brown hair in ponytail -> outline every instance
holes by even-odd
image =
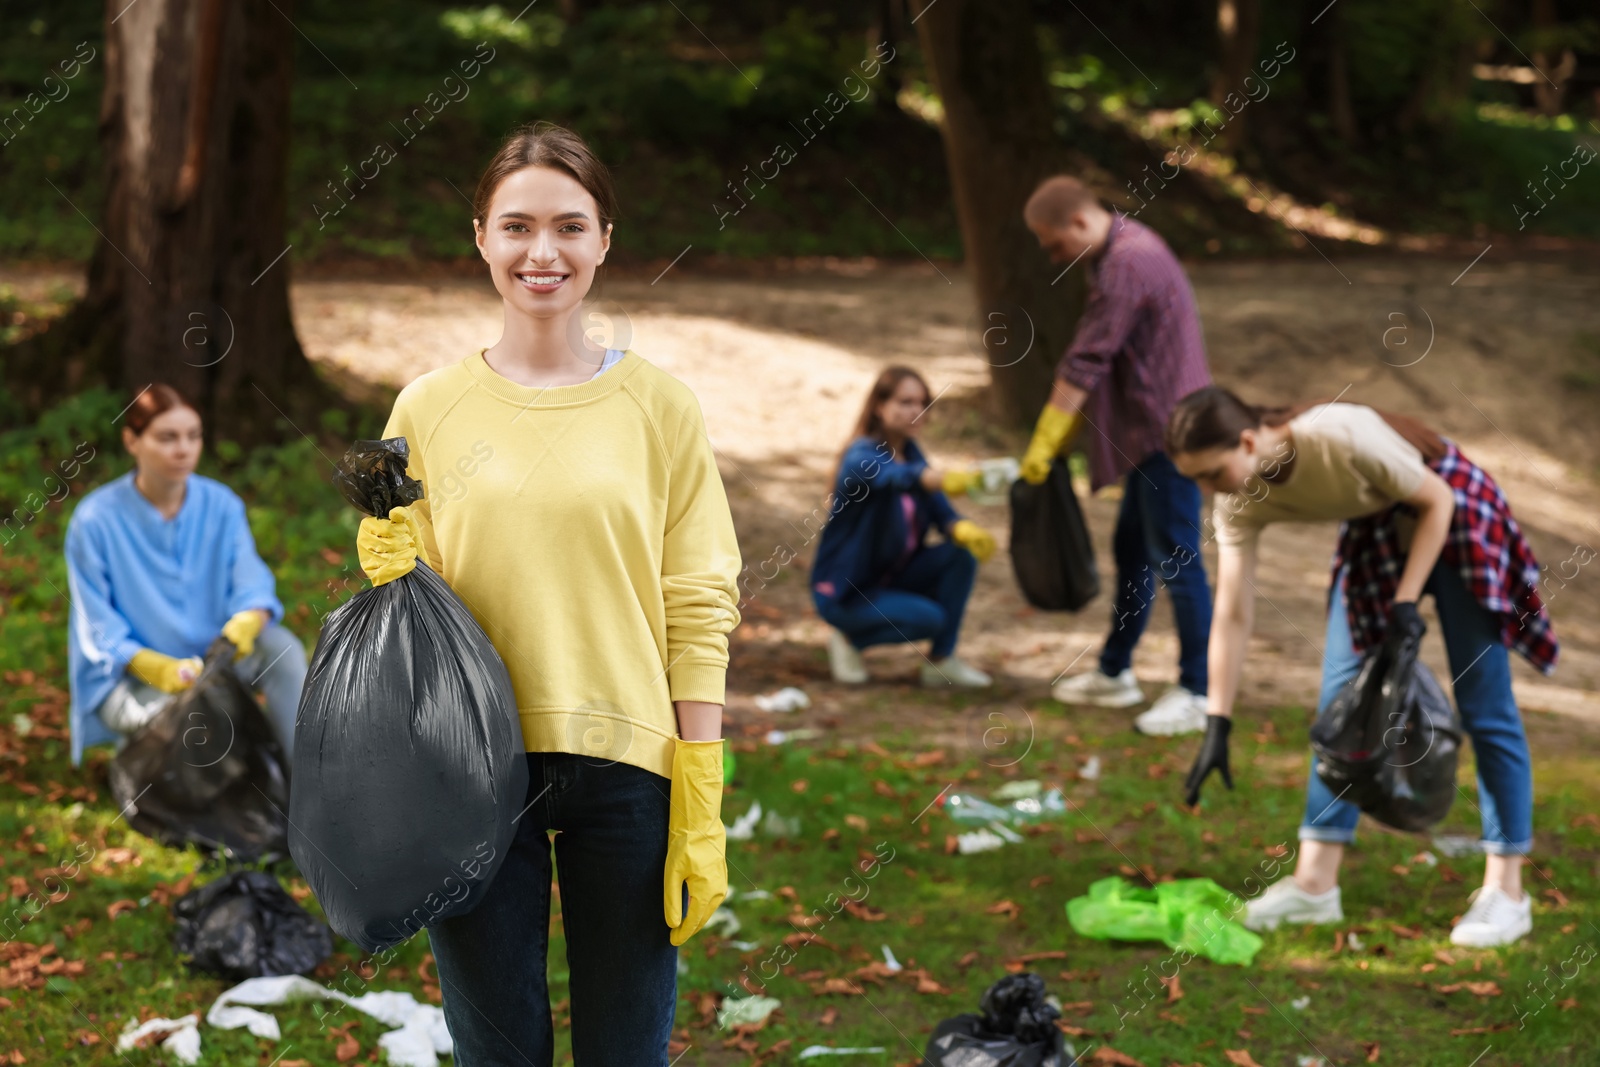
[[[1194,391],[1180,400],[1168,420],[1164,445],[1169,456],[1238,446],[1242,430],[1281,426],[1313,407],[1333,401],[1321,399],[1294,405],[1271,407],[1248,404],[1226,388],[1213,385]],[[1387,424],[1418,450],[1426,461],[1442,458],[1446,452],[1444,438],[1417,419],[1374,408]]]

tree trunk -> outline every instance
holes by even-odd
[[[1022,219],[1022,208],[1039,181],[1060,169],[1065,154],[1053,131],[1053,117],[1029,8],[1023,0],[913,0],[911,5],[922,50],[944,110],[942,132],[966,259],[976,293],[980,342],[988,360],[998,416],[1016,425],[1032,424],[1049,392],[1058,359],[1068,344],[1083,300],[1083,270],[1052,266]]]
[[[338,399],[319,381],[295,337],[289,306],[286,219],[289,100],[294,33],[289,0],[107,0],[106,79],[99,124],[106,192],[99,228],[102,236],[89,265],[87,296],[61,324],[38,339],[69,358],[45,382],[68,390],[101,379],[133,395],[156,380],[175,386],[193,401],[211,429],[248,442],[280,435],[279,418],[314,427],[316,413]]]
[[[1260,0],[1217,0],[1217,23],[1219,50],[1218,68],[1210,92],[1210,103],[1220,108],[1231,93],[1237,98],[1247,98],[1252,88],[1244,84],[1246,77],[1252,74],[1259,44],[1260,20]],[[1245,142],[1247,108],[1231,117],[1222,135],[1223,142],[1230,151],[1236,151]]]

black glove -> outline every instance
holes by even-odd
[[[1396,639],[1403,640],[1408,639],[1419,642],[1426,631],[1426,625],[1419,615],[1415,601],[1394,602],[1391,607],[1390,632]]]
[[[1228,752],[1228,740],[1231,729],[1231,717],[1219,715],[1208,715],[1206,732],[1201,748],[1185,782],[1186,796],[1185,804],[1192,807],[1198,803],[1202,784],[1214,769],[1220,771],[1222,779],[1230,791],[1234,788],[1229,767]]]

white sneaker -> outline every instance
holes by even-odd
[[[1069,705],[1090,705],[1112,708],[1128,707],[1142,702],[1145,698],[1130,667],[1114,677],[1106,675],[1097,669],[1071,676],[1058,682],[1052,687],[1051,694],[1056,700]]]
[[[828,648],[830,669],[833,679],[837,682],[848,684],[860,684],[869,681],[870,677],[860,653],[839,630],[830,630]]]
[[[1508,944],[1521,938],[1531,932],[1531,898],[1525,891],[1520,901],[1513,901],[1500,887],[1484,887],[1474,892],[1471,906],[1451,932],[1450,941],[1458,946],[1482,948]]]
[[[1242,921],[1244,926],[1252,931],[1275,930],[1281,923],[1300,924],[1323,924],[1343,921],[1340,888],[1336,886],[1322,894],[1314,895],[1304,892],[1290,875],[1273,884],[1257,898],[1247,901]]]
[[[924,662],[921,668],[921,684],[925,687],[942,687],[952,685],[977,688],[990,686],[993,680],[990,675],[966,664],[954,654],[938,661]]]
[[[1136,717],[1134,725],[1139,732],[1149,735],[1166,736],[1202,732],[1206,727],[1206,697],[1191,692],[1181,686],[1174,686],[1157,699],[1149,709]]]

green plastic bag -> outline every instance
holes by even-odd
[[[1114,876],[1092,883],[1085,895],[1066,902],[1068,920],[1076,932],[1095,939],[1132,941],[1159,940],[1171,947],[1224,964],[1248,965],[1264,942],[1233,919],[1244,906],[1241,900],[1209,879],[1188,879],[1158,884],[1154,889],[1140,887]]]

